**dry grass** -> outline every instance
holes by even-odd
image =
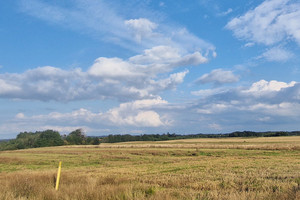
[[[145,148],[188,148],[225,149],[245,149],[250,150],[254,149],[271,150],[300,150],[300,137],[295,136],[293,137],[274,137],[252,138],[210,138],[190,139],[174,140],[154,142],[131,142],[111,144],[104,144],[100,147],[107,148],[111,147],[124,148],[132,147]]]
[[[102,144],[98,146],[74,146],[45,148],[0,152],[0,199],[8,200],[15,199],[63,199],[67,200],[109,199],[231,199],[300,199],[300,137],[282,137],[280,138],[246,138],[222,139],[199,139],[158,142],[136,142],[113,144]],[[59,159],[63,162],[61,182],[59,191],[54,190],[55,176]]]

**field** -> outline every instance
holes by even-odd
[[[269,138],[235,138],[213,139],[192,139],[156,142],[133,142],[109,144],[101,144],[97,146],[72,146],[52,147],[0,152],[0,199],[6,200],[15,199],[67,199],[80,199],[84,200],[107,199],[226,199],[234,200],[241,199],[281,199],[300,199],[300,137],[271,137]],[[55,191],[54,187],[58,164],[62,160],[62,172],[59,190]]]

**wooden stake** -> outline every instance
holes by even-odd
[[[56,185],[55,190],[57,191],[59,187],[60,176],[61,172],[61,166],[62,162],[60,160],[59,164],[57,176],[56,181]]]

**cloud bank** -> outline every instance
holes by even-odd
[[[158,46],[145,50],[143,54],[134,56],[126,60],[119,58],[111,58],[101,57],[95,60],[94,64],[86,71],[82,71],[80,68],[72,70],[65,70],[50,66],[40,67],[26,71],[20,74],[14,73],[10,73],[0,74],[0,97],[12,99],[25,99],[47,101],[58,101],[65,102],[77,100],[86,100],[115,99],[121,101],[128,101],[140,99],[157,98],[161,92],[166,90],[175,89],[177,85],[183,82],[185,76],[189,70],[168,74],[179,67],[185,67],[193,65],[199,65],[208,61],[200,52],[182,55],[179,50],[168,46]],[[168,78],[158,78],[162,74],[168,75]]]

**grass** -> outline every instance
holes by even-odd
[[[213,139],[192,139],[171,141],[149,142],[133,142],[109,144],[102,144],[98,146],[73,146],[53,147],[0,152],[0,199],[8,200],[13,199],[67,199],[94,199],[201,199],[300,199],[300,137],[275,137],[273,138],[235,138]],[[61,180],[59,191],[53,190],[59,160],[63,161]]]

